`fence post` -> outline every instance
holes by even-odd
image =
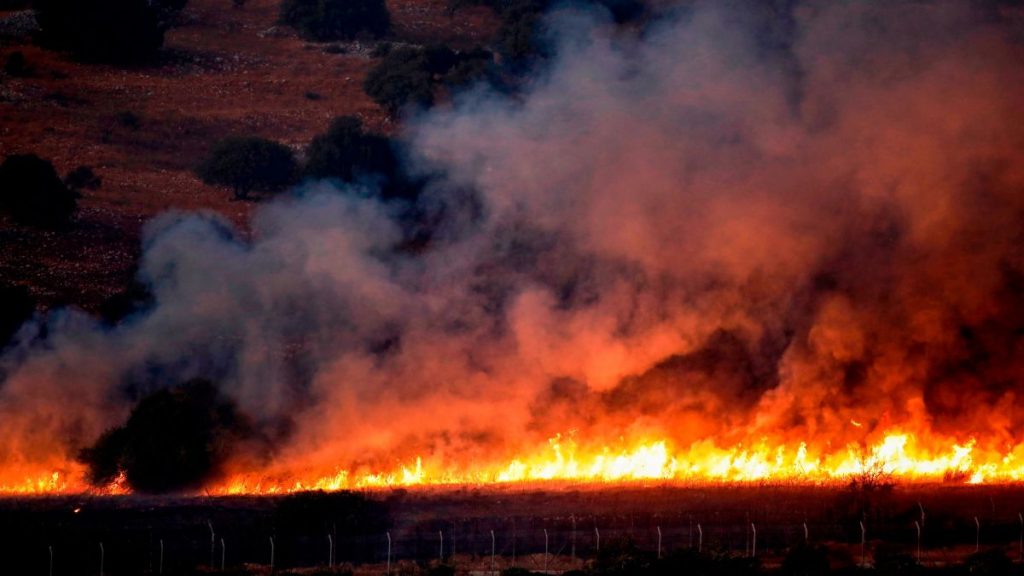
[[[100,562],[99,575],[104,576],[104,572],[105,554],[104,546],[102,542],[99,543],[100,555]]]
[[[979,520],[977,516],[975,516],[974,519],[976,526],[976,548],[975,552],[978,553],[980,550],[980,524]]]
[[[391,556],[392,540],[389,530],[386,534],[387,538],[387,570],[386,574],[390,576]]]
[[[756,557],[757,533],[755,524],[751,521],[752,536],[751,557]]]
[[[655,528],[657,528],[657,534],[658,538],[657,543],[657,559],[661,560],[662,554],[661,552],[662,548],[662,533],[660,525]]]
[[[866,564],[865,554],[866,534],[866,528],[863,521],[860,521],[861,537],[861,565],[863,568]]]
[[[702,528],[700,523],[698,521],[697,525],[698,535],[698,553],[702,553],[703,533]]]
[[[270,572],[273,573],[275,566],[275,548],[273,535],[269,537],[270,549]]]
[[[210,532],[210,562],[209,564],[211,569],[215,569],[215,533],[212,525],[212,521],[208,520],[208,525]]]
[[[571,516],[572,524],[571,547],[571,558],[574,563],[576,554],[576,520],[574,515]]]
[[[544,564],[544,568],[545,574],[548,570],[548,557],[549,545],[548,532],[546,528],[544,530],[545,543]]]

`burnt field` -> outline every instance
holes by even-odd
[[[776,486],[718,487],[651,487],[536,489],[532,488],[393,491],[254,497],[102,497],[76,495],[0,500],[0,553],[6,574],[49,574],[65,574],[95,574],[290,573],[473,573],[522,570],[555,573],[580,570],[592,573],[813,573],[868,570],[878,573],[1018,573],[1024,492],[1017,486],[923,486],[865,489]],[[917,550],[917,526],[921,526],[921,556]]]

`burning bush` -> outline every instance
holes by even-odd
[[[23,224],[48,228],[58,228],[67,224],[77,207],[77,194],[71,190],[62,182],[51,163],[33,154],[9,156],[0,167],[0,211],[6,212],[16,221]]]
[[[158,391],[142,399],[132,412],[126,424],[108,431],[91,447],[81,451],[80,459],[89,466],[90,481],[99,485],[108,483],[123,471],[129,487],[141,492],[162,493],[199,487],[205,480],[218,476],[223,460],[236,449],[241,440],[252,436],[251,426],[231,401],[224,398],[209,380],[195,379],[173,389]]]
[[[150,3],[145,0],[37,0],[33,3],[40,29],[38,40],[45,47],[66,51],[83,60],[122,63],[142,62],[151,59],[162,45],[166,18],[184,6],[183,1]]]
[[[216,145],[210,155],[196,170],[198,176],[207,184],[226,186],[232,188],[237,199],[247,199],[251,191],[277,191],[293,183],[298,170],[293,152],[287,147],[276,142],[256,137],[227,138]]]
[[[349,40],[361,34],[377,37],[383,36],[390,29],[390,17],[384,0],[286,0],[281,4],[280,21],[295,28],[306,38],[318,41]]]

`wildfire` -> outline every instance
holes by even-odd
[[[750,446],[719,447],[712,441],[698,442],[685,449],[674,449],[667,440],[649,440],[622,447],[603,446],[593,449],[572,436],[551,438],[547,446],[533,454],[505,462],[450,469],[441,462],[425,462],[422,457],[392,470],[361,472],[340,469],[328,475],[258,472],[235,474],[203,490],[214,495],[279,494],[312,490],[328,491],[401,487],[477,485],[514,485],[524,483],[610,484],[628,482],[649,482],[687,484],[725,484],[770,482],[817,485],[839,484],[852,481],[879,484],[886,483],[945,482],[977,484],[1018,482],[1024,479],[1024,464],[1018,463],[1024,444],[1003,452],[982,450],[974,439],[931,450],[914,434],[893,429],[872,445],[849,444],[837,451],[822,451],[802,441],[795,444],[773,444],[764,440]],[[0,495],[40,495],[91,491],[111,495],[130,493],[123,474],[103,488],[88,487],[81,469],[70,467],[71,473],[54,472],[38,477],[27,476],[17,481],[0,483]]]

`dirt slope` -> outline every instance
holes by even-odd
[[[103,187],[82,198],[76,226],[65,232],[40,232],[20,227],[0,218],[0,282],[26,284],[45,307],[69,303],[92,309],[127,283],[137,258],[139,234],[146,220],[165,210],[214,210],[243,226],[255,203],[231,201],[229,192],[201,184],[190,171],[217,139],[234,134],[253,134],[275,139],[299,150],[334,117],[343,114],[359,115],[370,127],[392,132],[395,123],[361,91],[363,77],[373,63],[370,44],[355,42],[328,46],[308,43],[275,22],[279,0],[251,0],[241,9],[232,8],[230,0],[192,0],[182,15],[182,24],[167,33],[162,61],[153,66],[129,69],[77,63],[66,57],[8,38],[0,46],[0,63],[13,51],[23,51],[34,73],[26,79],[0,75],[0,156],[31,152],[52,160],[61,174],[79,165],[90,165],[103,180]],[[444,42],[461,48],[488,42],[496,27],[496,18],[484,8],[447,13],[445,0],[392,0],[389,4],[394,24],[393,41],[416,43]],[[0,12],[0,20],[13,13]]]

